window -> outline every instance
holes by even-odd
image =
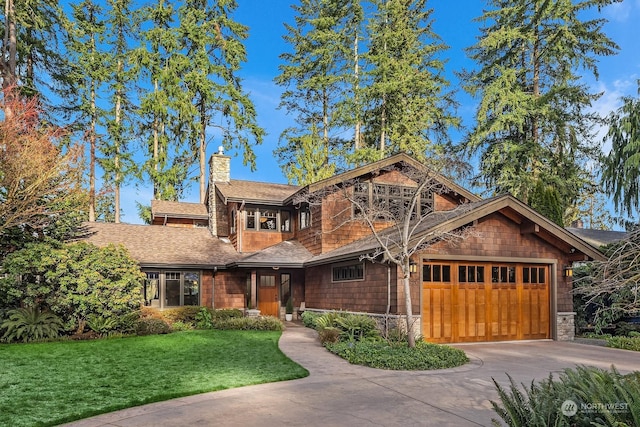
[[[423,281],[428,282],[451,282],[451,265],[432,264],[428,264],[423,266]]]
[[[480,283],[484,282],[484,266],[477,266],[459,265],[458,268],[458,281],[461,283]]]
[[[397,185],[383,184],[376,183],[371,186],[365,182],[361,182],[354,185],[354,199],[356,203],[363,207],[375,208],[387,214],[392,214],[393,216],[402,215],[409,207],[417,188]],[[434,211],[433,192],[429,191],[423,191],[420,196],[412,215],[414,217],[419,208],[420,215],[426,215]],[[355,217],[363,212],[356,206],[354,210]]]
[[[546,284],[546,267],[523,267],[523,283],[528,284]]]
[[[343,281],[364,280],[364,263],[359,263],[355,264],[336,266],[332,268],[332,281],[336,282],[339,281]]]
[[[200,305],[200,282],[201,284],[200,272],[196,271],[148,271],[146,275],[143,292],[144,300],[145,305],[162,308],[189,305]]]
[[[259,212],[260,216],[260,230],[269,230],[273,231],[277,230],[277,212],[274,210],[263,210]]]
[[[247,230],[268,231],[278,231],[287,232],[291,231],[291,216],[290,212],[271,209],[247,208],[246,211],[246,218],[245,227]],[[232,228],[235,229],[235,221],[232,220]]]
[[[291,291],[291,275],[287,273],[283,273],[280,277],[280,286],[281,304],[285,305],[290,297],[292,296]]]
[[[509,266],[494,266],[491,268],[492,272],[492,283],[516,283],[516,271],[515,267]]]
[[[246,212],[246,229],[251,230],[257,229],[256,228],[256,210],[254,209],[247,209]]]
[[[260,278],[259,283],[260,287],[275,287],[275,275],[261,275]]]
[[[304,229],[307,228],[311,226],[311,214],[309,206],[306,206],[300,209],[300,229]]]
[[[160,272],[146,272],[146,279],[145,279],[143,292],[144,304],[146,306],[159,306],[159,296]]]
[[[291,215],[289,211],[280,211],[280,230],[283,232],[290,232],[291,230],[291,221],[290,219]]]

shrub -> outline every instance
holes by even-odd
[[[226,330],[253,330],[276,331],[282,331],[284,327],[283,323],[277,318],[270,316],[259,316],[257,317],[246,317],[238,318],[234,317],[220,321],[214,324],[215,329]]]
[[[305,327],[309,328],[316,329],[316,322],[315,324],[316,319],[323,315],[322,314],[317,312],[307,311],[305,311],[302,315],[302,320]]]
[[[209,310],[205,307],[199,306],[183,306],[174,308],[166,309],[162,311],[159,311],[160,317],[168,323],[171,324],[178,321],[196,323],[196,316],[203,310]]]
[[[508,388],[503,388],[494,380],[501,402],[491,402],[494,409],[500,418],[510,426],[578,426],[615,426],[640,426],[640,409],[636,406],[640,398],[640,371],[624,377],[613,368],[609,371],[585,366],[574,369],[566,369],[560,376],[558,380],[554,380],[552,375],[538,383],[532,382],[530,387],[525,386],[519,387],[509,376],[510,384]],[[571,416],[563,414],[563,405],[568,400],[576,404],[577,413]],[[617,410],[609,410],[605,407],[593,409],[593,404],[615,404]],[[501,425],[499,419],[493,419],[494,425]],[[580,408],[590,408],[585,411]]]
[[[213,319],[211,311],[205,307],[201,307],[195,317],[196,327],[199,329],[209,329],[213,327]]]
[[[326,312],[317,317],[314,322],[316,331],[328,327],[339,327],[337,320],[340,316],[343,316],[343,313],[335,311],[329,311],[331,312]]]
[[[41,311],[36,308],[21,308],[8,311],[8,318],[2,322],[1,329],[7,329],[2,338],[8,342],[21,341],[26,342],[45,339],[50,339],[57,338],[63,326],[61,319],[53,313],[46,311]]]
[[[318,335],[320,340],[323,345],[338,342],[340,337],[340,333],[341,333],[339,329],[334,327],[327,327],[319,330]]]
[[[623,336],[616,336],[614,337],[610,337],[606,339],[608,348],[609,347],[630,350],[636,351],[640,351],[640,337],[636,336],[625,337]]]
[[[177,332],[180,331],[185,331],[192,330],[196,327],[191,323],[187,322],[177,321],[172,324],[171,327],[172,330]]]
[[[227,320],[233,318],[240,318],[244,317],[244,313],[238,309],[217,309],[212,311],[212,320],[214,324],[217,322]]]
[[[166,334],[170,332],[171,330],[170,326],[164,321],[159,319],[149,318],[141,318],[136,322],[135,331],[136,335],[145,335]]]
[[[366,338],[377,338],[380,336],[375,319],[367,315],[349,314],[345,314],[338,317],[333,321],[337,324],[341,331],[340,337],[342,340],[353,341],[359,341]]]
[[[461,350],[446,346],[423,342],[417,342],[415,347],[411,348],[406,344],[397,344],[393,345],[385,341],[362,340],[362,341],[341,342],[324,345],[327,349],[345,359],[350,363],[383,369],[400,370],[426,370],[450,368],[462,365],[468,362],[466,354]]]
[[[135,260],[130,257],[126,249],[122,246],[111,245],[101,248],[85,242],[68,244],[38,243],[27,245],[25,248],[7,255],[3,264],[4,272],[8,274],[2,281],[0,288],[11,290],[3,300],[7,304],[15,304],[17,300],[28,306],[44,305],[62,319],[66,330],[82,332],[86,320],[92,315],[107,318],[111,317],[117,319],[139,309],[142,300],[141,292],[144,276]]]
[[[87,326],[93,331],[99,334],[104,335],[108,333],[117,329],[120,322],[116,319],[112,317],[103,317],[95,315],[90,315],[87,319]]]

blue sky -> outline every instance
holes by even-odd
[[[261,146],[255,148],[258,169],[254,172],[242,165],[242,159],[233,152],[226,153],[232,156],[231,175],[233,179],[239,179],[285,183],[285,179],[273,155],[273,151],[278,145],[280,133],[292,123],[292,118],[276,108],[280,101],[281,88],[274,84],[273,79],[278,73],[279,55],[290,47],[281,39],[285,32],[283,22],[292,23],[294,15],[291,5],[297,3],[293,0],[237,0],[239,6],[234,19],[250,27],[249,39],[245,42],[249,59],[244,65],[241,73],[244,88],[250,95],[258,112],[258,124],[266,130],[267,134]],[[600,75],[597,81],[592,76],[585,76],[585,82],[596,91],[604,93],[601,99],[593,106],[594,110],[606,114],[619,106],[619,98],[624,95],[636,95],[636,82],[640,77],[640,0],[625,0],[621,3],[606,7],[601,15],[610,21],[604,30],[621,48],[617,56],[600,58],[599,70]],[[474,44],[479,33],[477,23],[472,21],[483,13],[484,0],[430,0],[427,5],[433,9],[434,29],[450,48],[446,54],[448,58],[447,73],[454,89],[459,87],[453,72],[474,66],[466,57],[464,49]],[[122,189],[123,222],[140,223],[136,209],[136,202],[149,205],[152,196],[151,184],[130,185]],[[457,96],[460,106],[458,113],[463,119],[463,125],[471,126],[476,103],[460,91]],[[197,182],[186,194],[183,201],[198,202]],[[215,139],[209,143],[208,156],[216,151],[219,144]],[[454,140],[461,137],[453,134]]]

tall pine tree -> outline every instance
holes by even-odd
[[[282,144],[275,153],[290,183],[306,184],[333,175],[336,170],[336,163],[342,164],[345,154],[344,147],[352,142],[341,136],[346,126],[356,126],[354,110],[345,107],[349,92],[353,95],[358,64],[357,48],[359,43],[357,36],[362,22],[362,10],[359,2],[352,0],[302,0],[299,5],[292,6],[296,12],[294,25],[285,24],[287,32],[284,38],[292,46],[292,51],[280,55],[283,62],[279,67],[281,72],[275,79],[276,83],[286,88],[281,97],[280,107],[295,115],[296,125],[285,130],[281,136]]]
[[[489,0],[487,10],[479,20],[484,23],[478,43],[469,50],[470,56],[478,65],[477,71],[462,73],[465,88],[471,95],[479,99],[475,126],[468,136],[466,150],[480,155],[480,173],[475,180],[498,193],[509,192],[521,199],[538,205],[545,200],[533,200],[538,196],[545,198],[535,188],[554,188],[558,191],[563,213],[577,201],[590,176],[585,170],[588,160],[594,158],[596,150],[593,144],[592,126],[596,117],[589,110],[591,103],[599,97],[580,81],[582,71],[589,71],[597,76],[597,56],[614,54],[618,46],[603,33],[604,20],[583,18],[595,7],[600,8],[617,0],[586,0],[582,1],[560,0]]]

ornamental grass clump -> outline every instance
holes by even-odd
[[[509,387],[503,387],[494,380],[500,400],[491,404],[500,419],[493,419],[493,425],[500,426],[503,422],[510,426],[544,427],[549,426],[565,427],[578,426],[640,426],[640,372],[623,375],[613,367],[609,370],[603,370],[593,367],[580,366],[574,369],[567,369],[555,380],[551,374],[547,379],[537,382],[532,381],[530,386],[516,384],[509,375]]]

